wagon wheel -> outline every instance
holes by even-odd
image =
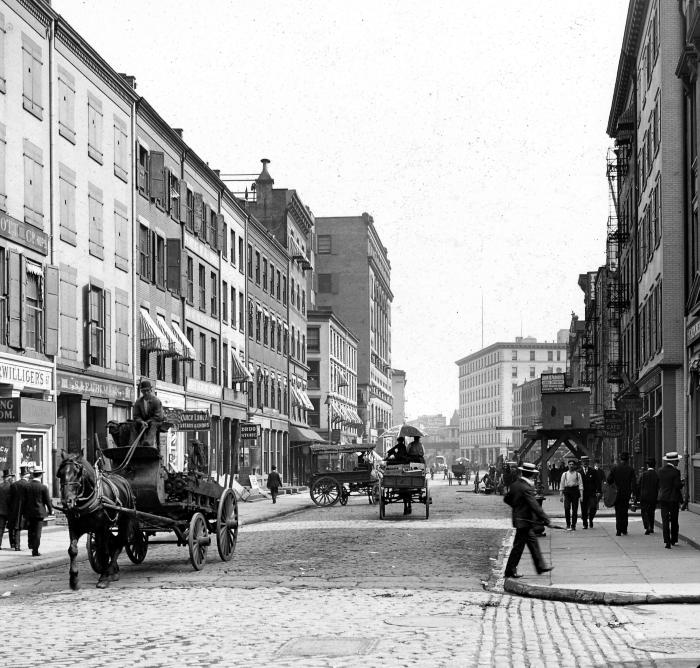
[[[380,519],[384,519],[385,517],[385,504],[386,506],[384,491],[380,489],[379,506],[379,515]]]
[[[230,561],[233,555],[237,540],[238,528],[238,508],[235,493],[230,489],[226,489],[220,498],[218,507],[216,528],[217,536],[217,550],[222,561]]]
[[[190,521],[188,534],[187,538],[191,562],[195,570],[202,570],[205,564],[207,551],[211,541],[208,531],[206,521],[204,515],[200,512],[195,512]]]
[[[378,503],[381,495],[381,490],[380,485],[378,482],[368,488],[368,495],[370,504],[374,504]]]
[[[430,504],[429,487],[428,479],[426,477],[425,484],[425,516],[426,520],[429,519],[430,508]]]
[[[104,556],[99,552],[100,545],[98,545],[98,540],[94,533],[88,533],[86,543],[86,548],[89,562],[91,567],[94,572],[100,575],[106,571],[107,565],[104,560]]]
[[[331,506],[338,502],[341,498],[341,485],[334,477],[324,476],[316,481],[311,488],[310,493],[312,499],[317,506]]]
[[[135,564],[139,564],[143,562],[147,554],[148,548],[148,535],[139,529],[134,529],[132,540],[126,544],[125,549],[127,555],[131,562]]]
[[[350,495],[350,491],[343,485],[341,485],[340,492],[340,496],[339,501],[342,506],[346,506]]]

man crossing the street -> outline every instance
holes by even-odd
[[[593,522],[597,509],[599,500],[602,493],[602,482],[595,469],[590,467],[590,458],[587,456],[581,456],[581,469],[580,474],[583,482],[581,502],[581,513],[583,529],[593,528]]]
[[[572,458],[568,460],[568,469],[562,476],[560,486],[560,499],[564,504],[565,516],[566,520],[567,530],[571,531],[575,531],[577,522],[579,502],[583,491],[583,480],[580,472],[576,470],[576,460]]]
[[[672,545],[676,545],[678,541],[679,526],[678,519],[682,495],[683,483],[680,472],[677,467],[680,458],[678,452],[668,452],[664,457],[666,464],[658,470],[659,485],[658,504],[660,508],[665,548],[670,550]]]

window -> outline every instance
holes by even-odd
[[[102,145],[103,125],[102,102],[88,91],[88,155],[101,165],[103,162],[103,152]]]
[[[232,228],[230,231],[230,260],[232,265],[236,266],[236,237],[235,232]]]
[[[317,242],[318,254],[328,254],[332,253],[331,235],[318,235]]]
[[[153,236],[153,248],[155,249],[153,274],[156,285],[161,288],[165,288],[165,239],[162,237],[154,233]]]
[[[117,371],[128,372],[130,367],[129,365],[130,355],[129,337],[130,325],[130,301],[129,292],[115,288],[115,295],[115,366]]]
[[[114,174],[122,181],[127,182],[129,167],[127,144],[127,127],[125,122],[119,118],[115,116],[113,120],[114,142]]]
[[[280,300],[281,284],[281,275],[280,270],[276,270],[276,296],[277,300]]]
[[[218,314],[218,279],[216,273],[212,272],[210,273],[211,295],[210,303],[211,307],[211,313],[212,317],[216,317]]]
[[[325,274],[318,273],[318,293],[332,293],[332,274],[323,273]]]
[[[269,316],[265,314],[263,320],[263,344],[268,346],[269,340]]]
[[[547,354],[547,361],[553,361],[553,351],[548,351]]]
[[[207,305],[206,302],[206,270],[205,265],[199,264],[198,276],[199,282],[198,284],[199,288],[199,310],[206,312]]]
[[[511,353],[511,359],[514,361],[518,360],[517,359],[517,350],[512,350]]]
[[[269,285],[270,295],[274,297],[275,289],[275,269],[274,265],[270,262],[269,281]]]
[[[239,270],[242,274],[244,272],[243,255],[244,242],[242,237],[238,237],[238,262]]]
[[[252,300],[248,299],[248,334],[249,338],[253,338],[254,326],[253,328],[254,310],[254,306]]]
[[[138,156],[137,167],[137,188],[140,193],[145,196],[148,196],[149,192],[149,183],[150,179],[149,168],[149,157],[148,150],[140,144],[138,144],[137,149]]]
[[[518,376],[518,367],[513,365],[511,374],[512,378],[517,378]]]
[[[188,304],[193,305],[194,297],[193,298],[194,288],[193,265],[193,258],[187,255],[186,268],[186,275],[187,287],[186,300]]]
[[[220,220],[219,215],[214,211],[209,211],[209,224],[210,228],[209,233],[209,243],[213,249],[219,249],[219,229],[218,231]]]
[[[306,315],[306,291],[302,289],[301,298],[301,308],[302,314]]]
[[[301,341],[301,358],[302,362],[306,362],[306,336],[302,334]]]
[[[222,258],[227,261],[228,255],[228,242],[229,244],[228,228],[227,224],[223,220],[223,214],[220,219],[222,228],[221,229],[221,246]]]
[[[59,105],[58,114],[59,134],[75,145],[75,77],[59,65],[58,70],[58,87]]]
[[[103,194],[101,189],[91,184],[88,185],[89,211],[89,254],[103,260],[104,256],[103,227]]]
[[[149,157],[149,183],[148,187],[149,193],[149,197],[156,205],[160,209],[165,210],[167,197],[166,184],[166,180],[165,157],[163,151],[151,151]]]
[[[139,227],[139,273],[142,278],[147,281],[151,281],[152,277],[151,250],[151,239],[150,230],[142,224]]]
[[[59,216],[59,229],[60,239],[74,246],[77,245],[77,235],[75,215],[75,203],[76,181],[75,172],[59,162],[59,195],[60,199]]]
[[[308,327],[307,332],[308,337],[308,341],[307,348],[309,352],[320,352],[320,329],[317,327]]]
[[[270,330],[269,335],[270,339],[270,348],[275,351],[275,341],[276,327],[276,323],[274,319],[271,319],[270,324]]]
[[[276,349],[278,354],[281,353],[282,349],[282,324],[278,322],[277,327],[277,345]]]
[[[222,346],[222,384],[224,387],[228,387],[228,368],[229,364],[228,345],[227,343],[223,343]]]
[[[88,329],[86,336],[88,348],[87,353],[87,364],[105,367],[110,366],[109,353],[109,332],[107,328],[110,321],[111,299],[109,291],[105,291],[101,285],[91,284],[87,286],[88,292],[88,304],[87,325]]]
[[[267,259],[263,258],[262,263],[263,261],[262,282],[262,287],[265,292],[268,288],[268,264]]]
[[[181,219],[180,214],[181,190],[181,185],[179,180],[172,172],[168,171],[169,189],[168,206],[171,217],[175,222],[180,222]],[[184,202],[182,206],[187,206]]]
[[[41,48],[29,38],[22,33],[23,80],[23,108],[41,120],[43,115],[42,96],[42,57]]]
[[[128,272],[130,264],[130,228],[128,218],[128,210],[126,206],[115,200],[114,203],[114,223],[115,245],[115,267]]]
[[[186,196],[186,228],[193,232],[194,232],[194,212],[195,200],[194,193],[191,189],[187,189]]]
[[[535,367],[533,366],[532,365],[529,369],[529,377],[531,378],[535,378]]]
[[[261,320],[262,313],[259,307],[257,307],[255,315],[255,339],[259,344],[261,341],[261,328],[262,324]]]
[[[234,286],[231,286],[230,291],[230,301],[231,323],[231,327],[234,328],[236,327],[236,311],[237,305],[236,294],[236,290]]]
[[[40,149],[25,139],[23,143],[24,149],[24,221],[43,229],[43,154]]]
[[[260,285],[261,273],[261,259],[259,251],[255,251],[255,281],[256,285]]]
[[[210,341],[211,356],[210,379],[210,383],[218,383],[218,344],[217,339],[212,337]]]
[[[207,375],[207,346],[206,335],[201,332],[199,336],[200,348],[200,380],[206,381]]]
[[[228,284],[225,280],[222,283],[222,289],[221,293],[222,297],[222,304],[221,317],[224,322],[228,322]]]
[[[43,351],[43,298],[41,287],[43,280],[43,273],[40,266],[27,263],[26,268],[26,276],[24,288],[24,306],[25,330],[24,348]]]
[[[558,361],[562,360],[561,359],[561,351],[559,350],[557,350],[556,359]]]
[[[320,362],[316,360],[309,361],[308,384],[308,389],[320,389]]]
[[[253,265],[252,261],[253,253],[252,246],[248,243],[248,252],[247,265],[248,269],[247,274],[248,272],[248,278],[252,280],[253,276]]]
[[[241,291],[238,296],[239,304],[238,322],[240,331],[244,332],[244,305],[245,307],[244,299],[244,295]]]
[[[287,281],[286,277],[282,277],[282,301],[284,305],[287,305]]]
[[[293,307],[295,304],[295,279],[291,277],[290,282],[290,302]]]

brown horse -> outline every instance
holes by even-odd
[[[77,557],[79,537],[88,533],[93,534],[93,544],[96,551],[94,563],[98,564],[101,571],[97,587],[106,588],[110,581],[119,580],[118,556],[132,536],[132,518],[127,514],[105,507],[104,503],[134,509],[134,494],[128,481],[120,475],[99,472],[83,458],[82,454],[62,454],[62,461],[56,474],[60,481],[61,499],[68,523],[70,542],[68,553],[70,557],[70,587],[74,590],[79,589]]]

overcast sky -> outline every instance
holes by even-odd
[[[627,0],[542,0],[366,1],[290,0],[266,3],[166,0],[53,0],[53,5],[116,70],[136,75],[138,90],[171,126],[184,128],[185,141],[211,166],[227,173],[257,173],[265,156],[277,187],[294,188],[317,216],[370,214],[390,255],[393,293],[392,365],[407,372],[407,417],[440,412],[449,418],[458,405],[457,359],[481,349],[483,296],[483,344],[512,340],[521,334],[552,341],[560,328],[568,328],[572,310],[583,317],[583,294],[577,286],[578,275],[604,264],[608,202],[605,161],[610,141],[605,134],[627,10]]]

